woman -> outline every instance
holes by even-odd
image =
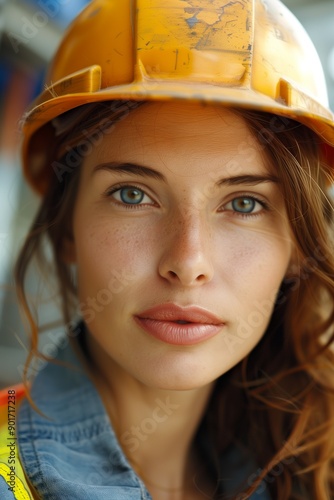
[[[175,500],[229,498],[330,499],[333,494],[333,334],[334,298],[332,237],[334,209],[329,195],[333,174],[334,119],[323,100],[324,86],[321,68],[314,50],[299,24],[279,2],[146,1],[130,2],[94,0],[69,29],[51,67],[46,90],[25,117],[23,150],[26,177],[44,198],[19,259],[16,273],[20,298],[30,322],[32,337],[31,357],[37,354],[38,327],[24,294],[24,275],[34,254],[46,265],[45,235],[51,244],[67,335],[59,346],[56,359],[45,362],[34,378],[27,399],[21,403],[18,419],[18,452],[28,487],[37,498],[101,499],[106,498]]]

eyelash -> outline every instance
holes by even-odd
[[[262,211],[267,211],[267,212],[271,210],[268,204],[264,201],[254,196],[253,194],[242,193],[236,196],[224,205],[232,204],[234,200],[245,198],[261,205],[262,209],[256,212],[251,212],[247,213],[239,212],[235,210],[226,210],[224,209],[218,211],[220,212],[228,212],[235,216],[243,218],[247,218],[256,217],[261,215]],[[126,188],[138,190],[146,196],[152,199],[142,188],[137,185],[133,184],[118,184],[104,193],[107,198],[112,198],[112,195],[119,191]],[[148,203],[140,204],[129,204],[113,199],[112,203],[119,206],[120,205],[127,210],[139,210],[147,205],[151,206],[154,204],[146,204]]]
[[[230,215],[240,217],[244,219],[253,218],[261,216],[263,212],[267,212],[272,211],[270,207],[265,201],[254,196],[253,194],[242,193],[236,196],[227,203],[226,203],[224,207],[227,205],[232,204],[234,200],[246,199],[256,203],[260,205],[261,209],[255,212],[239,212],[236,210],[227,210],[224,208],[218,211],[223,212],[229,212]]]
[[[147,194],[142,188],[134,184],[119,184],[108,190],[106,191],[105,196],[112,199],[112,195],[116,193],[116,192],[126,188],[130,189],[134,189],[143,193],[145,193],[143,194],[151,199],[153,198]],[[128,204],[121,202],[117,200],[113,199],[112,202],[116,205],[121,205],[123,209],[132,210],[139,210],[144,207],[148,205],[148,204]],[[153,204],[149,204],[151,207],[152,205]]]

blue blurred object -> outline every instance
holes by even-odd
[[[62,27],[66,27],[72,20],[91,0],[25,0],[27,4],[33,5],[36,9],[42,11],[48,15],[53,19],[55,23]]]
[[[9,65],[9,64],[4,61],[0,60],[0,96],[4,96],[5,92],[10,81],[11,71],[12,71]]]

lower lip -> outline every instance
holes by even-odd
[[[166,343],[174,345],[193,345],[202,342],[211,338],[220,332],[224,326],[224,324],[218,325],[197,323],[183,324],[167,321],[162,321],[146,318],[135,317],[136,322],[148,333],[157,339]]]

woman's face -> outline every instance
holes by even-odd
[[[275,173],[265,158],[263,146],[253,137],[242,118],[224,108],[177,102],[145,104],[118,123],[112,132],[95,138],[95,148],[84,160],[73,218],[74,243],[72,257],[77,262],[79,299],[95,353],[119,377],[129,377],[147,386],[165,389],[191,389],[210,383],[235,365],[250,352],[263,336],[271,316],[275,298],[290,262],[292,251],[292,242],[283,199]]]

